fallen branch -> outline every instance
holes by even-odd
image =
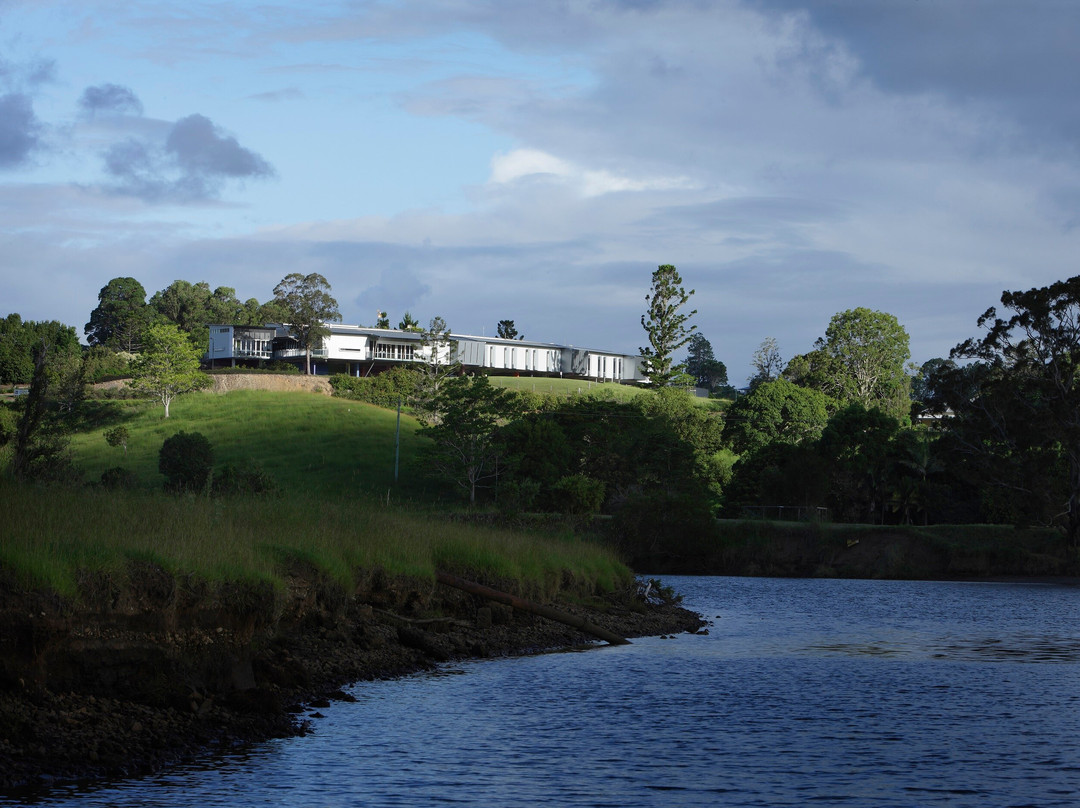
[[[436,580],[440,583],[491,600],[562,623],[603,640],[613,645],[630,644],[628,640],[593,624],[584,619],[547,606],[536,604],[526,600],[458,577],[444,572],[436,571]]]

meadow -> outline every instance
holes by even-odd
[[[192,574],[209,581],[269,581],[281,589],[285,571],[294,560],[311,565],[350,590],[361,576],[379,569],[392,576],[433,578],[436,568],[493,581],[514,581],[519,590],[543,598],[568,595],[567,581],[574,591],[608,591],[628,584],[632,574],[609,549],[574,535],[573,530],[520,531],[457,522],[436,510],[449,505],[423,475],[417,459],[422,441],[415,418],[401,416],[400,484],[393,483],[396,412],[317,394],[243,390],[222,394],[200,393],[179,397],[166,420],[160,405],[145,401],[91,401],[71,442],[73,456],[89,484],[79,487],[21,485],[0,477],[0,499],[5,506],[0,565],[21,587],[46,588],[74,598],[80,578],[89,571],[106,571],[113,580],[122,581],[131,562],[150,561],[175,575]],[[181,430],[202,432],[214,446],[216,464],[258,465],[276,481],[280,495],[222,498],[164,493],[156,459],[163,440]],[[93,484],[104,471],[119,465],[131,470],[138,484],[132,490],[110,491]],[[121,424],[129,431],[128,449],[108,445],[103,433]]]

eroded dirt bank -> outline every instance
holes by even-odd
[[[568,627],[423,580],[370,576],[350,594],[312,570],[295,570],[284,593],[259,584],[213,586],[173,577],[150,563],[129,569],[121,586],[104,574],[84,577],[77,600],[20,590],[0,572],[0,791],[9,794],[59,781],[136,775],[225,746],[305,731],[304,715],[335,698],[348,698],[339,688],[348,683],[422,670],[452,659],[525,653],[589,642],[590,638]],[[699,616],[670,603],[648,604],[632,591],[578,606],[563,604],[559,607],[626,637],[698,631],[703,624]],[[489,585],[513,591],[511,582],[487,581]]]

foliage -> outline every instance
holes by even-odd
[[[33,348],[34,369],[28,393],[20,403],[22,410],[15,429],[10,472],[16,479],[50,482],[74,482],[81,476],[73,462],[63,421],[51,409],[64,382],[64,373],[68,371],[73,355],[69,346],[65,345],[61,332],[58,344],[45,339]]]
[[[0,384],[30,384],[34,370],[34,349],[46,343],[53,354],[79,354],[79,342],[75,329],[55,321],[23,321],[16,312],[0,320]]]
[[[535,480],[525,478],[518,480],[512,480],[500,485],[497,495],[497,501],[500,511],[507,514],[519,514],[531,511],[534,507],[541,490],[541,483]]]
[[[421,378],[416,391],[416,404],[423,420],[430,422],[438,420],[439,406],[436,400],[445,381],[460,373],[460,366],[456,360],[456,344],[451,338],[451,331],[445,320],[440,315],[431,319],[427,328],[421,331],[421,348],[418,353],[421,363],[417,366],[421,372]]]
[[[121,352],[115,352],[104,346],[93,346],[86,350],[83,355],[84,370],[86,382],[91,384],[124,377],[128,375],[132,355]]]
[[[442,384],[431,403],[437,419],[421,428],[420,434],[432,441],[425,454],[433,473],[456,484],[467,494],[470,504],[475,503],[477,489],[496,476],[499,448],[495,438],[496,427],[499,421],[511,414],[511,396],[506,390],[491,386],[486,376],[475,376],[448,380]]]
[[[716,521],[705,499],[685,493],[657,492],[641,492],[626,500],[614,514],[610,528],[614,542],[623,556],[632,559],[635,566],[657,563],[657,558],[681,557],[701,546],[714,544],[717,533]]]
[[[106,470],[100,475],[99,484],[103,488],[111,490],[132,490],[138,487],[138,478],[131,470],[120,466],[116,466]]]
[[[211,483],[214,454],[210,441],[201,433],[180,431],[165,440],[159,452],[158,470],[166,477],[165,489],[177,493],[205,491]]]
[[[565,475],[552,485],[553,495],[560,510],[570,514],[579,515],[594,514],[599,512],[604,499],[605,487],[603,481],[592,478],[584,474]]]
[[[390,321],[387,312],[379,310],[377,313],[375,328],[380,329],[390,329]]]
[[[305,353],[307,375],[311,372],[311,350],[330,332],[324,323],[340,321],[337,301],[330,295],[330,285],[324,277],[316,272],[305,276],[300,273],[289,273],[274,289],[275,301],[285,313],[287,327]]]
[[[544,510],[556,509],[552,494],[554,484],[569,471],[577,467],[580,450],[571,444],[563,428],[556,419],[535,414],[531,414],[510,421],[499,429],[497,438],[502,451],[502,463],[511,484],[522,486],[527,482],[538,486],[532,500]],[[504,496],[505,485],[500,483],[499,499],[501,504]]]
[[[520,334],[516,328],[514,320],[510,319],[499,320],[497,327],[497,338],[516,340],[524,340],[524,335]]]
[[[374,376],[360,377],[338,374],[330,377],[330,383],[335,396],[362,401],[386,408],[396,408],[400,400],[409,405],[415,397],[420,377],[413,367],[398,365]]]
[[[695,385],[710,390],[721,388],[728,384],[728,376],[725,364],[715,358],[711,343],[698,331],[691,335],[688,345],[688,354],[684,363],[687,373],[694,378]]]
[[[755,370],[755,374],[749,381],[749,385],[752,389],[760,384],[778,379],[783,368],[783,364],[776,339],[772,337],[766,337],[752,355],[751,363]]]
[[[128,443],[130,436],[129,432],[126,427],[119,425],[108,430],[104,433],[104,437],[108,445],[114,447],[121,447],[127,454]]]
[[[220,286],[213,289],[204,280],[194,284],[184,280],[177,280],[164,289],[154,294],[148,304],[160,320],[171,322],[187,335],[193,346],[203,353],[208,345],[208,324],[260,325],[269,322],[281,322],[284,313],[276,303],[261,304],[254,298],[242,302],[236,297],[235,288]]]
[[[152,321],[153,312],[147,304],[145,288],[135,279],[130,277],[119,277],[113,279],[99,291],[98,305],[91,313],[89,322],[85,325],[84,332],[91,346],[104,346],[115,351],[137,352],[142,344],[143,333]]]
[[[1006,319],[999,317],[995,308],[988,309],[977,321],[986,332],[982,338],[972,338],[954,348],[950,358],[978,360],[972,369],[940,372],[946,401],[956,415],[948,429],[960,450],[975,466],[982,484],[1002,491],[1011,490],[1031,499],[1040,499],[1040,493],[1059,492],[1062,498],[1049,504],[1049,517],[1062,520],[1071,545],[1080,545],[1080,276],[1025,291],[1004,291],[1000,304],[1013,313]]]
[[[697,313],[695,309],[686,314],[679,311],[693,294],[695,290],[685,291],[679,274],[673,265],[661,265],[653,274],[650,294],[646,295],[648,306],[646,313],[641,316],[641,323],[649,338],[649,346],[639,349],[642,356],[642,371],[651,383],[658,387],[669,386],[676,375],[685,370],[682,365],[673,365],[674,353],[689,341],[696,325],[687,328],[686,321]]]
[[[745,454],[734,464],[732,481],[725,490],[724,512],[727,517],[743,517],[746,506],[799,506],[815,508],[826,504],[828,493],[828,468],[812,442],[799,444],[777,441],[759,445]]]
[[[402,318],[397,327],[399,330],[411,332],[419,332],[422,330],[420,324],[410,312],[406,311],[403,315]]]
[[[840,521],[883,523],[889,498],[891,478],[895,464],[893,441],[901,427],[897,419],[876,409],[866,410],[861,404],[851,403],[831,417],[818,442],[818,452],[828,465],[830,477],[830,499],[834,518]]]
[[[153,325],[145,331],[143,352],[131,363],[132,378],[129,384],[133,390],[150,394],[158,398],[164,407],[164,417],[169,419],[171,403],[176,396],[209,386],[210,379],[199,370],[200,364],[199,353],[176,326],[171,324]]]
[[[910,356],[908,334],[893,315],[864,308],[857,308],[837,313],[831,320],[824,336],[815,342],[815,350],[809,354],[792,360],[784,374],[800,385],[817,388],[843,403],[857,403],[867,409],[875,407],[905,423],[910,415],[910,378],[904,369]]]
[[[732,449],[739,454],[755,451],[768,444],[776,442],[794,444],[818,439],[828,420],[830,402],[824,394],[817,390],[800,387],[780,377],[774,381],[762,382],[747,395],[734,402],[727,412],[727,439]]]

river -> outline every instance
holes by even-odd
[[[265,743],[239,754],[94,789],[65,788],[36,804],[51,806],[485,806],[979,806],[1080,806],[1080,587],[1050,584],[674,577],[664,579],[685,595],[685,604],[712,620],[708,635],[638,639],[630,646],[447,665],[435,673],[355,686],[356,703],[335,703],[313,719],[314,734]]]

